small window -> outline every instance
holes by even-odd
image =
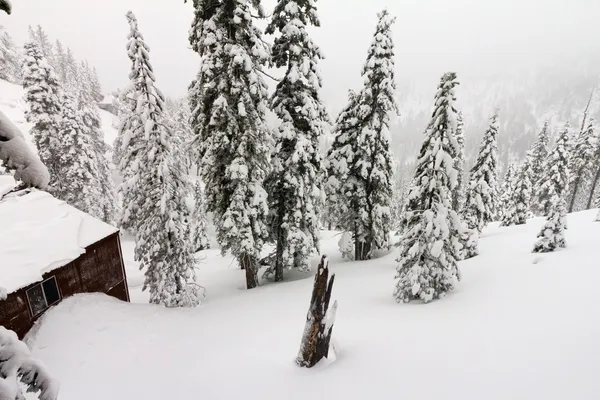
[[[34,317],[44,312],[47,308],[60,300],[60,295],[55,277],[53,277],[27,290],[27,295],[30,305],[32,313]]]

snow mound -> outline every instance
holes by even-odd
[[[427,304],[397,304],[392,296],[397,253],[365,262],[344,262],[337,249],[338,236],[323,232],[322,252],[329,254],[331,272],[337,274],[332,296],[340,303],[332,338],[335,348],[332,359],[313,369],[297,368],[292,361],[298,350],[312,289],[313,277],[244,290],[244,275],[215,249],[203,252],[207,259],[199,268],[199,281],[208,291],[207,303],[194,309],[172,309],[144,304],[124,303],[104,295],[80,295],[67,299],[48,312],[32,338],[32,349],[61,383],[61,400],[147,400],[208,398],[212,400],[329,399],[359,400],[374,399],[551,400],[597,398],[600,391],[600,345],[600,304],[598,300],[600,223],[594,223],[595,210],[568,215],[567,249],[537,256],[530,252],[544,219],[529,220],[527,225],[501,228],[495,223],[484,230],[480,240],[480,256],[459,263],[463,277],[457,288],[444,299]],[[142,299],[134,290],[132,298]]]
[[[117,229],[78,210],[42,191],[33,190],[29,193],[20,195],[9,194],[0,201],[0,219],[2,226],[0,233],[0,285],[7,293],[11,293],[32,283],[42,280],[42,275],[67,264],[85,252],[85,248],[117,231]],[[9,181],[16,185],[10,176],[1,176],[0,181],[0,193],[9,187]]]

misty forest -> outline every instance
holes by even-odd
[[[179,0],[177,31],[183,23],[188,34],[170,42],[170,20],[152,12],[158,5],[128,0],[83,11],[63,5],[62,20],[85,11],[91,25],[117,20],[89,39],[70,22],[45,24],[54,11],[16,1],[0,0],[0,225],[0,400],[116,400],[182,398],[245,399],[398,399],[593,399],[598,393],[600,314],[595,283],[600,279],[600,119],[600,52],[588,50],[595,38],[534,48],[534,26],[507,54],[459,28],[473,23],[476,14],[464,10],[460,21],[450,18],[457,10],[398,12],[400,5],[360,5],[370,13],[349,17],[355,5],[311,0]],[[556,16],[584,26],[573,5],[548,4],[547,39],[565,27],[551,25]],[[177,58],[175,49],[185,49],[195,72],[174,90],[173,81],[184,81],[187,59]],[[508,36],[492,17],[482,37]],[[412,39],[407,27],[428,24],[429,38]],[[479,61],[472,61],[463,51],[472,44]],[[323,6],[341,17],[320,19]],[[511,4],[488,6],[510,14]],[[352,35],[333,33],[351,24]],[[427,54],[420,66],[409,59]]]

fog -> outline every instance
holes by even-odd
[[[375,26],[377,11],[385,7],[398,18],[393,31],[397,48],[396,54],[397,78],[399,82],[429,82],[433,90],[440,75],[447,70],[456,70],[463,79],[493,77],[510,72],[554,66],[568,66],[583,55],[600,54],[600,25],[596,21],[600,13],[600,2],[593,0],[512,0],[493,1],[483,0],[368,0],[317,0],[322,27],[312,30],[316,42],[320,45],[326,56],[322,64],[324,83],[323,97],[332,112],[336,112],[344,103],[347,89],[359,87],[361,67]],[[104,0],[100,2],[87,0],[13,0],[13,16],[1,15],[0,22],[19,43],[27,41],[27,25],[41,24],[52,39],[59,39],[73,50],[78,58],[88,60],[97,69],[106,92],[126,85],[129,65],[125,50],[128,28],[124,15],[130,8],[138,16],[140,27],[151,49],[151,59],[156,72],[159,86],[168,96],[177,97],[184,95],[198,68],[198,56],[190,50],[187,39],[189,26],[193,16],[192,6],[180,0]],[[275,0],[263,1],[266,14],[270,13]]]

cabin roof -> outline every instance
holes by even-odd
[[[85,248],[118,231],[118,229],[99,220],[73,207],[43,191],[35,190],[6,194],[16,185],[11,176],[0,176],[0,292],[11,293],[36,282],[41,281],[44,274],[61,267],[76,259],[85,252]]]

